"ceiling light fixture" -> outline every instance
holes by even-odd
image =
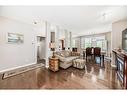
[[[107,12],[102,13],[101,18],[102,22],[106,22],[110,20],[112,16],[111,13],[111,11],[107,11]]]
[[[34,24],[37,24],[37,22],[34,22]]]

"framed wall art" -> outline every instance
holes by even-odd
[[[24,41],[24,35],[22,34],[12,33],[8,33],[7,36],[7,42],[10,43],[22,44]]]

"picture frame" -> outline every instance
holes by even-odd
[[[13,33],[7,33],[7,43],[16,44],[23,44],[24,42],[24,35],[23,34]]]

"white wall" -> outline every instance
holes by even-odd
[[[35,52],[35,48],[36,38],[35,34],[36,35],[32,25],[30,25],[17,21],[3,17],[0,17],[0,70],[2,70],[12,68],[18,66],[26,65],[32,63],[36,62],[36,56],[37,56]],[[24,36],[24,43],[22,44],[11,44],[7,43],[7,38],[6,40],[7,33],[16,33],[23,34]]]
[[[126,27],[127,29],[127,20],[121,20],[123,21],[119,21],[112,24],[112,35],[111,33],[112,37],[111,36],[112,41],[111,39],[112,43],[111,42],[112,45],[112,49],[119,48],[120,47],[121,49],[122,45],[122,32]]]
[[[106,36],[107,44],[107,55],[110,56],[111,50],[111,32],[108,32],[104,35]]]
[[[41,22],[37,22],[37,24],[34,24],[34,30],[36,31],[37,35],[38,36],[45,37],[46,36],[45,27],[45,22],[43,21]]]

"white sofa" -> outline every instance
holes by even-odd
[[[62,50],[64,51],[55,52],[55,56],[59,58],[60,65],[59,66],[64,69],[66,69],[71,66],[72,66],[72,64],[73,60],[74,60],[80,57],[80,53],[76,52],[66,51],[68,50]]]

